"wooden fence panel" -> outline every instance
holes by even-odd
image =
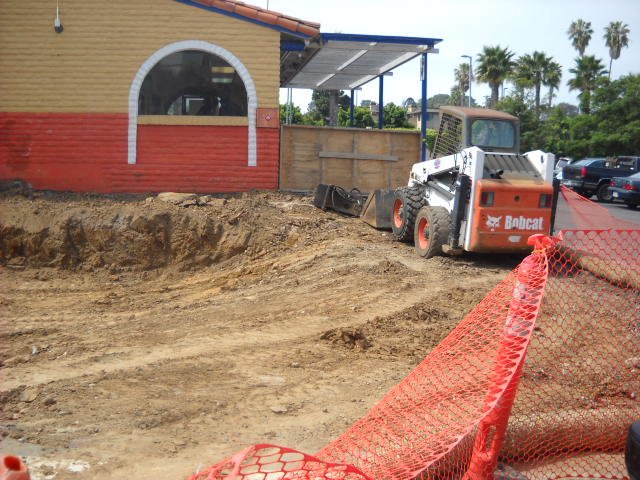
[[[411,166],[420,160],[420,137],[418,132],[322,127],[296,126],[282,126],[281,138],[280,190],[313,191],[319,183],[338,185],[348,190],[355,188],[367,192],[380,188],[393,188],[407,184]]]

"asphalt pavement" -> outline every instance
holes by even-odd
[[[607,208],[611,214],[626,221],[635,223],[640,225],[640,208],[631,209],[622,203],[613,203],[609,204],[605,203],[598,203]]]
[[[574,214],[561,196],[558,202],[556,214],[555,231],[565,229],[582,228],[575,222],[585,222],[594,221],[590,227],[595,229],[600,228],[611,228],[611,225],[598,225],[598,216],[596,210],[591,217],[580,219],[576,219]],[[598,202],[593,196],[593,200],[596,205],[604,207],[611,215],[624,221],[636,224],[640,229],[640,207],[632,209],[621,203],[608,203]]]

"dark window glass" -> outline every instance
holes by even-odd
[[[585,158],[587,159],[582,159],[575,162],[570,165],[585,166],[600,167],[604,166],[604,161],[605,160],[601,159]]]
[[[515,147],[515,130],[514,126],[511,122],[502,120],[491,120],[481,119],[473,121],[471,129],[471,144],[480,147],[511,148]]]
[[[247,97],[245,85],[233,67],[220,57],[202,51],[184,51],[169,55],[156,64],[144,80],[139,97],[139,115],[194,115],[217,116],[247,116]]]
[[[615,167],[616,168],[628,170],[634,170],[634,168],[636,164],[636,160],[632,157],[622,157],[617,160]]]

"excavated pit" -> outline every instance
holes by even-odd
[[[402,379],[518,261],[496,262],[465,258],[419,258],[411,245],[398,242],[358,220],[315,209],[309,197],[273,192],[256,192],[222,198],[184,197],[96,196],[34,192],[28,190],[0,193],[0,376],[0,450],[24,456],[35,480],[107,480],[113,478],[185,478],[199,467],[211,464],[253,443],[268,442],[315,453],[356,421],[389,389]],[[86,465],[80,473],[69,468]]]
[[[260,215],[278,216],[278,208],[259,195],[224,198],[177,196],[172,200],[166,202],[158,197],[123,197],[115,201],[106,197],[35,193],[29,199],[19,195],[0,198],[0,263],[12,268],[30,268],[53,267],[70,270],[92,270],[105,268],[114,271],[131,271],[148,270],[172,266],[184,268],[212,265],[245,252],[253,254],[278,241],[291,230],[291,225],[278,226],[271,222],[260,221]],[[293,201],[294,197],[284,196],[279,199],[284,203]]]

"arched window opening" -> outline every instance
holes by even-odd
[[[247,116],[248,104],[245,85],[235,68],[222,58],[213,54],[197,50],[186,50],[173,53],[163,58],[149,71],[142,84],[138,101],[138,114],[143,115],[232,116]]]

